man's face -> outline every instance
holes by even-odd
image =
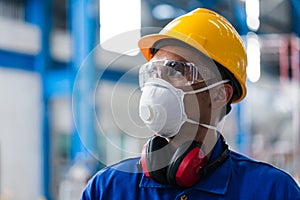
[[[150,61],[141,67],[140,74],[140,85],[142,89],[149,80],[157,78],[164,80],[173,86],[184,91],[183,101],[185,114],[186,114],[187,119],[198,123],[189,123],[186,121],[182,125],[178,133],[178,137],[168,138],[173,140],[177,138],[178,142],[196,139],[194,140],[201,141],[208,131],[198,124],[210,125],[215,127],[219,121],[222,108],[226,105],[232,93],[232,89],[229,84],[224,84],[220,81],[222,80],[216,65],[211,59],[197,51],[188,48],[177,46],[164,46],[158,50]],[[197,69],[195,70],[184,69],[184,67],[188,67],[192,66]],[[191,72],[194,70],[197,74],[191,78]],[[174,99],[170,99],[169,103],[173,102]],[[163,102],[169,102],[165,98]],[[173,98],[169,96],[168,98]]]
[[[166,46],[157,51],[157,52],[151,60],[152,61],[170,60],[193,63],[196,66],[213,66],[212,61],[208,59],[204,59],[195,52],[189,49],[183,47],[173,46]],[[208,91],[190,95],[185,95],[184,99],[185,109],[188,118],[197,121],[209,123],[211,115],[210,116],[211,110],[211,106],[210,93]],[[159,77],[171,83],[174,87],[182,89],[184,91],[189,91],[202,88],[207,86],[209,81],[196,80],[194,84],[190,85],[191,86],[182,84],[183,80],[171,79],[168,77]],[[212,73],[211,71],[206,73]]]

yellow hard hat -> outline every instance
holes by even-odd
[[[234,99],[233,103],[241,101],[246,95],[247,90],[246,87],[246,77],[247,55],[241,38],[233,26],[222,16],[210,10],[202,8],[198,8],[186,14],[175,19],[168,24],[157,34],[148,35],[141,38],[138,43],[141,52],[148,62],[153,56],[151,49],[156,42],[163,39],[174,38],[179,40],[195,48],[214,60],[219,63],[232,73],[242,89],[240,96]]]

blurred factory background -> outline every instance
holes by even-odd
[[[0,200],[65,200],[78,199],[82,190],[90,176],[102,167],[127,157],[138,155],[148,134],[141,125],[136,112],[139,96],[137,69],[145,61],[138,52],[136,42],[140,36],[152,32],[156,32],[172,19],[197,7],[210,8],[224,15],[235,27],[242,36],[247,48],[249,58],[248,73],[248,96],[242,103],[235,105],[226,120],[227,125],[220,128],[233,149],[257,159],[269,162],[287,171],[298,181],[300,176],[300,68],[299,60],[300,52],[300,0],[294,0],[63,0],[0,0],[0,156]]]

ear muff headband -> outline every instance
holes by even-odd
[[[230,150],[229,151],[228,146],[225,142],[223,137],[222,136],[223,148],[224,150],[220,156],[213,161],[209,163],[203,168],[199,171],[199,176],[202,177],[203,177],[210,173],[223,164],[229,156]]]

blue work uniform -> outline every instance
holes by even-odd
[[[300,200],[300,190],[298,185],[289,174],[269,164],[253,160],[230,150],[229,158],[218,168],[210,174],[201,179],[198,183],[191,187],[183,189],[176,188],[170,185],[162,185],[146,177],[136,166],[140,158],[134,158],[125,160],[99,171],[88,183],[82,195],[82,200],[159,200],[187,200],[191,199],[212,200],[266,200]],[[217,158],[222,152],[222,144],[219,139],[214,150],[210,160]]]

